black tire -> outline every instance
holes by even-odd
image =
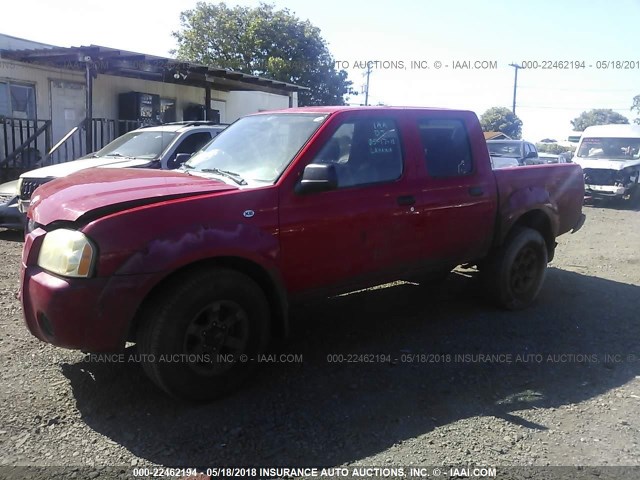
[[[501,248],[491,256],[483,267],[482,274],[485,288],[491,297],[500,307],[510,310],[518,310],[526,308],[534,302],[542,287],[547,269],[548,257],[547,247],[543,237],[539,232],[530,228],[518,228],[510,234]]]
[[[221,268],[214,268],[191,271],[177,277],[153,296],[142,313],[143,317],[138,334],[138,350],[145,372],[156,385],[175,398],[194,400],[208,400],[217,398],[233,391],[252,373],[256,364],[256,356],[264,352],[269,341],[270,323],[269,305],[263,291],[252,279],[237,271]]]

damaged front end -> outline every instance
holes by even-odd
[[[640,166],[632,166],[620,170],[608,169],[584,168],[585,194],[586,197],[602,198],[621,198],[625,200],[629,200],[640,195],[639,188]]]

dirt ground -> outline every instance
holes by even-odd
[[[366,291],[296,308],[293,314],[293,332],[289,342],[273,351],[275,361],[261,365],[257,375],[243,390],[226,399],[205,405],[176,402],[166,397],[147,380],[138,364],[90,361],[80,353],[58,349],[38,341],[26,331],[15,295],[18,286],[21,237],[6,231],[0,233],[0,460],[8,479],[7,466],[43,465],[60,466],[61,478],[110,478],[140,466],[343,466],[478,465],[501,466],[640,466],[640,414],[640,212],[631,209],[584,207],[589,218],[581,232],[561,237],[537,306],[522,312],[502,312],[484,302],[474,272],[452,272],[442,293],[410,284]]]

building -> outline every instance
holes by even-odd
[[[5,181],[34,166],[56,152],[56,158],[70,160],[100,148],[124,132],[145,125],[181,121],[204,120],[219,123],[230,123],[249,113],[297,106],[297,93],[305,87],[199,64],[94,45],[75,47],[58,47],[0,34],[0,180]]]
[[[484,132],[483,131],[485,140],[511,140],[511,137],[510,137],[505,134],[501,132],[496,132],[490,131],[488,132]]]

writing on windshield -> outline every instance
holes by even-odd
[[[612,159],[621,160],[634,160],[640,158],[640,138],[618,138],[596,137],[583,138],[577,157]]]

